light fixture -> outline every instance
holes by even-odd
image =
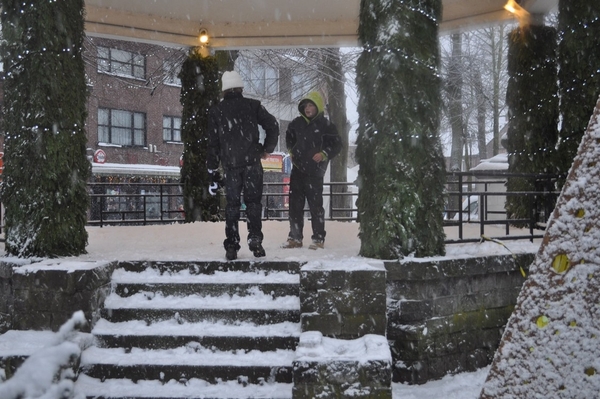
[[[513,14],[516,14],[522,7],[518,4],[517,4],[515,0],[509,0],[505,6],[504,7],[506,10]]]
[[[200,30],[199,35],[199,39],[200,43],[204,45],[208,43],[209,39],[209,36],[207,30],[203,28],[203,29]]]
[[[514,15],[519,21],[521,25],[527,24],[529,20],[529,12],[519,5],[516,0],[508,0],[504,7],[508,11]]]

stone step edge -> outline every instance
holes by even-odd
[[[253,350],[243,353],[233,353],[233,351],[212,351],[197,345],[190,344],[185,347],[166,349],[142,349],[136,348],[128,353],[122,348],[101,348],[93,346],[88,348],[82,352],[80,366],[96,365],[142,366],[147,365],[174,366],[215,366],[258,367],[291,367],[296,355],[295,350],[285,349],[277,349],[273,351],[264,351]]]
[[[189,270],[194,273],[210,273],[216,271],[283,271],[293,273],[299,273],[300,269],[304,262],[288,261],[270,261],[240,260],[225,262],[221,260],[216,260],[212,261],[119,261],[115,266],[115,270],[120,269],[126,270],[132,272],[137,272],[145,270],[149,268],[165,271],[174,271]]]
[[[189,274],[173,273],[156,275],[155,273],[141,272],[135,272],[115,270],[111,278],[111,282],[119,284],[151,284],[155,283],[186,284],[214,284],[233,285],[242,284],[246,285],[275,284],[299,285],[300,279],[299,275],[286,272],[275,272],[263,274],[259,274],[251,272],[242,272],[232,271],[215,274]]]
[[[275,297],[265,294],[258,295],[238,296],[234,298],[228,295],[197,297],[169,295],[165,296],[161,295],[154,295],[147,297],[148,292],[142,292],[126,297],[122,297],[114,293],[107,296],[104,303],[104,309],[108,309],[112,310],[119,309],[160,310],[176,311],[179,310],[208,310],[225,309],[223,310],[235,309],[240,311],[251,310],[293,310],[300,309],[300,298],[296,295],[290,295]],[[175,300],[177,303],[177,307],[172,306]]]
[[[127,379],[108,379],[103,381],[81,374],[75,384],[75,393],[82,394],[88,397],[94,397],[100,399],[131,399],[135,398],[144,399],[188,399],[192,397],[200,399],[216,399],[221,398],[236,399],[259,398],[282,399],[292,399],[293,383],[266,383],[262,385],[240,383],[236,381],[230,381],[217,384],[209,384],[205,381],[198,379],[190,379],[185,384],[174,381],[169,381],[165,383],[161,381],[137,381],[137,383]]]
[[[174,320],[182,323],[208,321],[225,320],[231,322],[242,321],[265,325],[286,322],[300,322],[301,315],[299,307],[296,309],[287,310],[273,309],[250,309],[242,310],[233,308],[229,309],[218,308],[214,309],[199,309],[195,308],[185,309],[153,309],[125,308],[103,309],[101,311],[100,316],[113,322],[126,322],[134,320],[142,320],[148,323],[159,321]]]
[[[91,333],[95,336],[108,335],[133,336],[154,336],[159,337],[166,336],[189,337],[238,337],[253,338],[276,337],[299,337],[301,332],[301,324],[298,322],[286,322],[271,324],[257,324],[248,322],[232,324],[207,322],[174,324],[170,321],[160,321],[147,325],[144,321],[112,322],[105,319],[100,319],[93,328]],[[173,330],[181,329],[181,332]]]

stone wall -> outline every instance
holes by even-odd
[[[99,316],[98,312],[110,290],[110,277],[115,265],[109,262],[54,262],[48,261],[18,266],[7,263],[0,263],[0,334],[8,330],[51,330],[56,331],[77,311],[82,310],[89,323],[81,330],[88,333],[93,323]]]
[[[386,338],[386,272],[383,262],[364,259],[321,262],[310,262],[303,266],[300,272],[301,334],[293,367],[293,399],[326,398],[350,398],[391,399],[392,358]]]
[[[394,365],[393,381],[417,384],[441,378],[447,374],[475,370],[490,364],[525,278],[522,273],[527,271],[534,258],[534,254],[478,257],[448,260],[405,260],[397,262],[386,262],[387,276],[387,312],[388,320],[387,337],[390,343]]]
[[[14,311],[14,302],[12,290],[12,276],[13,272],[12,265],[0,262],[0,334],[3,333],[12,328],[12,315]]]
[[[312,262],[302,267],[300,278],[301,325],[302,331],[320,331],[324,336],[342,339],[354,339],[369,334],[386,335],[386,272],[382,262],[354,261],[349,260],[336,262],[328,261],[323,268],[319,262]]]

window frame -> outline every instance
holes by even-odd
[[[163,115],[163,142],[168,143],[182,143],[182,117],[173,115]],[[177,118],[179,121],[179,129],[175,129],[175,121]],[[179,131],[179,140],[174,138],[174,133]],[[168,130],[170,139],[165,137],[165,132],[166,128]],[[170,120],[170,126],[165,126],[165,120]]]
[[[119,109],[98,107],[97,139],[99,144],[116,145],[123,147],[147,147],[147,126],[146,113]],[[129,114],[130,121],[129,125],[119,124],[114,123],[114,119],[119,117],[113,114],[116,112]],[[129,130],[128,137],[123,137],[123,130]],[[102,135],[106,135],[107,140],[102,140]],[[128,143],[123,143],[123,138],[128,139]],[[141,143],[136,143],[141,135]],[[106,117],[100,115],[106,111]],[[139,127],[140,119],[143,125]],[[108,123],[102,123],[104,119]]]
[[[104,73],[137,79],[144,80],[146,76],[146,57],[142,54],[126,50],[103,46],[97,46],[97,71],[100,73]],[[118,55],[124,56],[126,57],[118,57]]]
[[[171,86],[180,87],[183,85],[179,76],[182,66],[180,63],[174,61],[168,60],[163,61],[163,69],[165,76],[164,80],[164,84]]]
[[[278,98],[280,94],[279,78],[281,73],[280,69],[259,61],[250,59],[241,59],[237,65],[241,73],[245,78],[244,80],[246,84],[244,90],[250,94],[265,98]]]

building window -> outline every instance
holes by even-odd
[[[167,142],[182,142],[181,135],[181,118],[172,116],[163,116],[163,140]]]
[[[310,79],[304,76],[296,75],[292,75],[292,101],[297,101],[307,94],[311,89],[311,84]]]
[[[241,76],[246,84],[244,90],[250,94],[268,98],[269,97],[277,96],[279,93],[279,75],[278,70],[265,64],[255,60],[240,59],[238,64]]]
[[[146,142],[145,114],[143,113],[120,110],[98,108],[98,141],[102,143],[126,146],[145,146]]]
[[[98,46],[98,71],[123,76],[132,77],[140,79],[145,79],[145,58],[143,55],[123,50]]]
[[[165,75],[164,82],[165,84],[177,86],[181,87],[181,81],[179,77],[179,73],[181,72],[181,63],[169,60],[165,60],[163,65],[164,71],[164,77]]]

